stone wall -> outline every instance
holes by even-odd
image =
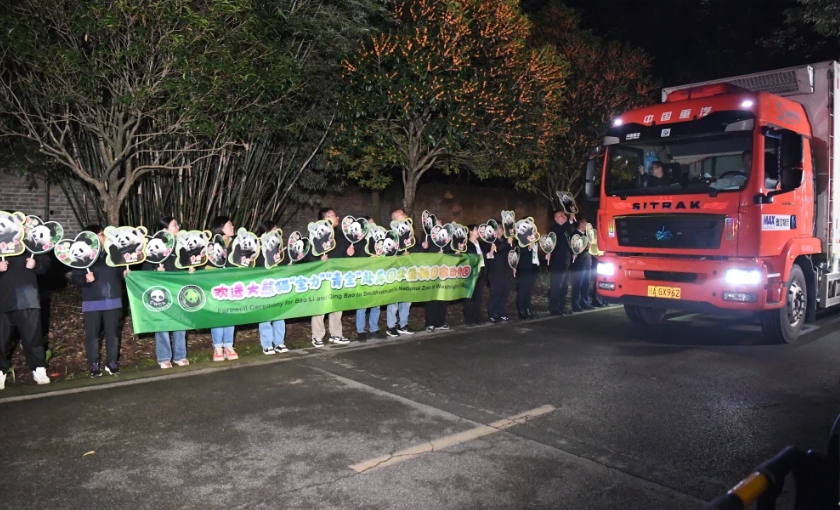
[[[0,210],[12,212],[19,211],[29,215],[39,216],[45,221],[50,220],[59,222],[64,228],[67,236],[74,235],[80,231],[82,227],[77,220],[66,196],[59,184],[50,184],[32,175],[20,175],[9,172],[0,172]]]

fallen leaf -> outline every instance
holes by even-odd
[[[93,451],[89,451],[85,453],[84,453],[83,457],[84,457],[95,454],[97,452]]]

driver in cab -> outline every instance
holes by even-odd
[[[752,164],[752,150],[748,149],[742,153],[742,170],[726,172],[719,177],[710,187],[717,190],[726,190],[739,189],[745,184],[749,177]]]
[[[637,168],[640,175],[640,187],[643,188],[663,186],[670,186],[669,178],[666,178],[664,164],[659,160],[651,162],[650,173],[646,174],[642,165]]]

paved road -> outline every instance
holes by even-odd
[[[666,509],[700,508],[761,461],[791,443],[823,448],[828,429],[839,410],[840,316],[827,316],[797,345],[762,345],[755,324],[682,315],[651,331],[632,328],[619,307],[576,316],[469,329],[358,348],[335,348],[313,356],[294,354],[291,359],[91,391],[0,403],[0,472],[4,508],[262,508],[469,509],[473,508]]]

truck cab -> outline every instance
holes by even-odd
[[[833,178],[834,92],[838,86],[835,61],[820,64],[666,89],[662,103],[622,113],[613,123],[587,170],[587,195],[600,200],[598,216],[599,248],[604,251],[597,268],[597,292],[608,302],[623,304],[630,320],[648,325],[660,321],[668,309],[705,313],[758,313],[767,339],[794,342],[806,320],[812,319],[818,306],[828,307],[838,271],[834,240],[837,236]]]

